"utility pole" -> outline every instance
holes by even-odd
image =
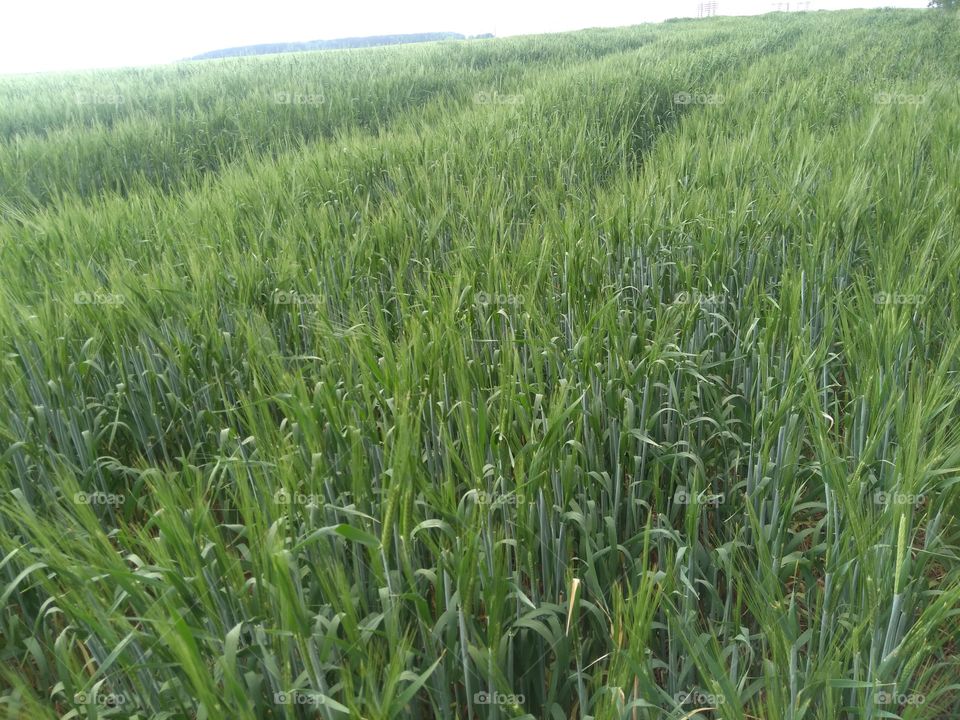
[[[702,18],[716,16],[717,4],[716,0],[710,0],[706,2],[700,2],[698,6],[698,17]]]

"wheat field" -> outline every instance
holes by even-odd
[[[960,23],[946,13],[877,10],[710,19],[563,34],[184,63],[144,69],[0,77],[0,717],[22,719],[466,718],[800,719],[960,718]]]

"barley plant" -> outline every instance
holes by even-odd
[[[479,718],[800,719],[960,718],[960,38],[957,23],[931,11],[898,10],[716,18],[612,30],[177,64],[160,68],[0,78],[0,718],[28,719]]]

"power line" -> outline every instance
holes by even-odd
[[[799,0],[794,2],[794,11],[809,11],[811,2],[808,0]],[[773,2],[772,7],[774,11],[790,12],[790,2]]]

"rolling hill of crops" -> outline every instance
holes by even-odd
[[[156,68],[0,78],[0,718],[248,720],[256,718],[853,719],[960,717],[960,25],[935,11],[853,11],[721,18],[555,35],[185,63]]]

